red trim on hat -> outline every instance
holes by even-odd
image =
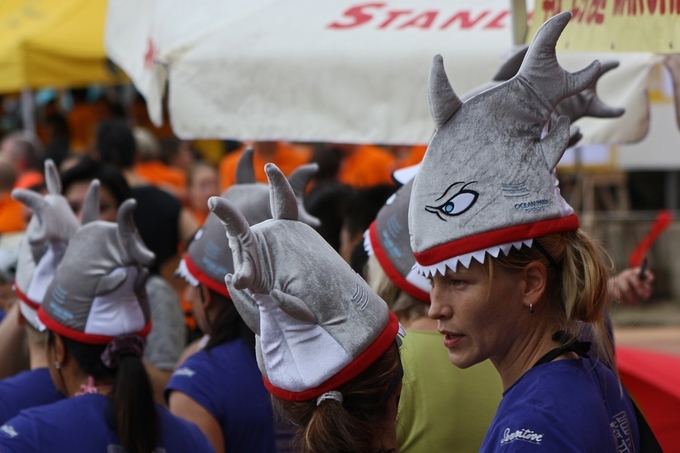
[[[382,246],[378,236],[377,227],[377,221],[373,221],[369,228],[369,235],[374,254],[378,260],[385,273],[398,288],[415,298],[425,303],[430,303],[430,294],[410,283],[392,263]]]
[[[116,337],[114,336],[91,334],[80,331],[64,326],[49,316],[42,306],[38,311],[38,317],[47,329],[72,340],[88,344],[102,345],[108,343]],[[131,334],[134,334],[142,338],[146,337],[150,331],[152,326],[152,322],[150,318],[147,323],[141,331]]]
[[[202,284],[214,291],[226,297],[231,299],[228,289],[224,280],[217,282],[201,270],[192,260],[189,254],[187,252],[183,258],[190,273]]]
[[[33,301],[19,289],[18,285],[15,280],[15,282],[12,287],[12,288],[20,300],[22,301],[31,308],[35,310],[39,309],[41,305]]]
[[[334,390],[353,379],[363,372],[381,356],[395,340],[399,329],[399,323],[397,317],[390,311],[387,325],[383,331],[368,348],[349,364],[329,379],[317,387],[300,392],[296,392],[290,391],[276,387],[263,376],[264,385],[271,394],[284,400],[289,401],[305,401],[315,398],[328,391]]]
[[[579,227],[579,222],[576,214],[572,214],[566,217],[544,220],[528,224],[516,225],[471,236],[449,242],[418,253],[414,253],[417,262],[424,266],[434,265],[450,258],[485,249],[493,246],[541,237],[550,234],[568,231],[576,231]]]

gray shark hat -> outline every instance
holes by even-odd
[[[472,259],[483,262],[487,254],[497,257],[502,251],[505,255],[514,247],[531,246],[534,238],[553,233],[576,230],[579,225],[577,216],[561,196],[554,173],[554,168],[564,152],[570,139],[570,120],[565,116],[560,117],[545,134],[546,127],[555,108],[561,101],[580,92],[593,85],[602,70],[598,61],[579,71],[570,73],[561,68],[556,58],[555,44],[571,17],[571,13],[564,12],[547,21],[537,32],[515,77],[462,102],[454,92],[445,73],[441,56],[434,57],[429,82],[429,101],[436,129],[413,185],[409,211],[409,226],[411,233],[411,245],[420,271],[426,275],[445,272],[447,267],[455,270],[459,263],[467,267]]]
[[[201,284],[222,295],[229,297],[229,293],[223,279],[226,275],[234,271],[229,244],[222,222],[211,212],[205,222],[197,232],[179,264],[177,275],[181,276],[190,284],[194,286]],[[250,225],[255,225],[271,218],[269,185],[256,182],[253,164],[253,149],[249,148],[244,151],[237,166],[236,183],[220,196],[230,201],[239,209]],[[307,164],[296,169],[289,177],[289,181],[294,190],[298,205],[301,220],[312,226],[319,226],[319,221],[304,210],[303,199],[306,185],[319,168],[316,164]]]
[[[408,225],[408,208],[412,190],[413,180],[411,179],[389,198],[369,227],[364,236],[364,248],[370,256],[375,256],[384,272],[394,284],[403,291],[421,301],[430,303],[430,282],[420,274],[415,267],[415,259],[411,248]]]
[[[137,203],[130,198],[122,204],[117,215],[117,223],[101,221],[90,221],[79,228],[72,237],[64,256],[48,289],[38,314],[40,321],[50,330],[73,340],[90,344],[106,344],[117,336],[133,334],[143,337],[151,330],[151,320],[145,285],[148,274],[147,268],[154,260],[154,255],[143,243],[133,221],[133,212]]]
[[[19,248],[14,290],[19,300],[21,314],[31,326],[39,330],[43,328],[37,317],[37,312],[52,281],[58,266],[62,259],[69,241],[80,225],[67,201],[61,194],[61,185],[59,173],[53,161],[49,158],[45,163],[45,178],[48,194],[42,195],[30,190],[20,189],[13,190],[12,196],[32,210],[33,214]],[[85,218],[97,218],[99,211],[99,182],[95,180],[89,187],[82,213]]]
[[[302,401],[315,398],[342,385],[357,376],[385,352],[394,341],[400,329],[398,321],[387,306],[316,231],[298,220],[298,204],[290,184],[275,165],[269,163],[265,168],[270,184],[273,219],[251,227],[236,206],[224,198],[212,197],[208,205],[225,225],[233,256],[234,272],[227,275],[225,280],[235,305],[247,325],[256,333],[258,362],[267,388],[274,396],[291,401]]]

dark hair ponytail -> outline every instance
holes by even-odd
[[[113,377],[113,384],[109,393],[108,418],[110,424],[117,433],[122,446],[130,453],[151,453],[154,449],[160,436],[160,421],[157,415],[151,384],[140,355],[124,352],[116,357],[116,366],[112,369],[107,367],[102,360],[102,356],[108,345],[92,345],[75,341],[61,336],[62,340],[69,353],[73,355],[83,372],[95,378]],[[52,344],[54,335],[51,331],[48,340]]]
[[[112,410],[113,425],[123,446],[131,453],[151,453],[154,449],[160,434],[160,428],[151,385],[143,363],[141,357],[131,354],[126,354],[121,357],[109,397]]]

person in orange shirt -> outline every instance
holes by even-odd
[[[94,104],[87,102],[87,89],[75,89],[71,91],[74,103],[73,107],[67,115],[68,126],[70,131],[71,146],[71,150],[77,153],[85,153],[91,148],[94,142],[96,127],[101,118]]]
[[[217,169],[212,164],[202,161],[198,161],[192,166],[187,176],[187,207],[196,220],[199,225],[202,225],[210,212],[207,202],[210,197],[220,195]]]
[[[388,151],[380,147],[373,145],[363,145],[337,144],[332,146],[340,150],[343,155],[343,160],[338,175],[338,179],[341,183],[358,188],[364,188],[376,186],[382,184],[394,184],[391,175],[394,169],[395,161],[395,157]]]
[[[16,131],[4,138],[0,144],[0,157],[10,162],[13,166],[16,180],[14,186],[16,188],[31,188],[40,185],[44,183],[42,168],[42,162],[44,158],[44,151],[41,143],[35,134],[25,131]]]
[[[15,200],[11,197],[11,193],[16,181],[16,175],[12,163],[4,159],[0,159],[0,234],[16,232],[25,230],[26,226],[23,213],[23,204]]]
[[[307,150],[302,150],[286,143],[268,141],[270,142],[257,142],[253,143],[254,152],[253,165],[254,163],[256,181],[266,183],[267,179],[264,170],[264,165],[269,162],[274,163],[287,177],[294,170],[300,166],[309,162],[311,157],[311,152]],[[237,164],[243,151],[239,150],[226,155],[221,160],[219,164],[220,190],[223,191],[234,184]]]
[[[412,146],[404,145],[394,146],[393,151],[397,159],[395,166],[395,169],[399,169],[419,164],[422,160],[427,149],[427,145],[416,145]]]
[[[170,192],[181,200],[186,198],[187,175],[184,171],[169,166],[161,161],[161,147],[159,142],[152,132],[147,129],[140,127],[133,127],[133,133],[137,149],[137,161],[134,168],[134,172],[140,177],[150,184]]]

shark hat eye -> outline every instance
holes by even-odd
[[[468,185],[475,183],[477,181],[473,181],[462,186],[459,191],[449,198],[442,204],[433,206],[426,206],[426,211],[436,214],[441,220],[446,220],[441,214],[452,217],[460,215],[467,211],[475,202],[480,194],[472,190],[466,189]],[[440,200],[446,196],[452,188],[463,183],[461,182],[457,182],[448,187],[444,193],[436,201]]]

